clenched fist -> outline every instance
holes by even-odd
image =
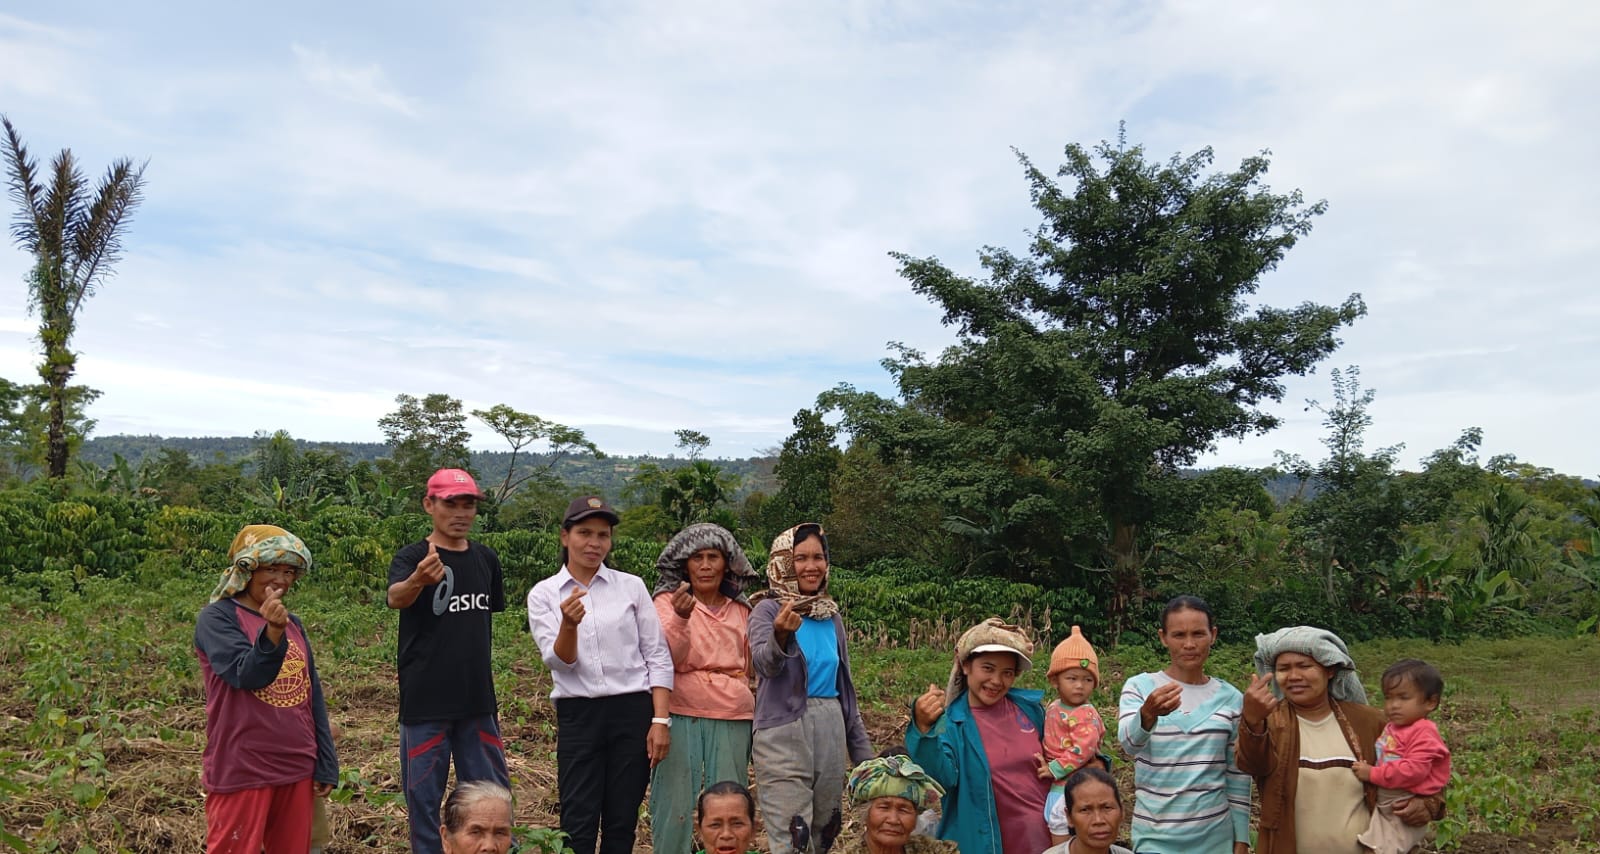
[[[920,731],[926,733],[943,714],[945,709],[946,692],[936,685],[930,683],[926,692],[919,696],[914,703],[913,708],[914,721]]]
[[[581,600],[587,594],[587,590],[581,587],[575,587],[572,593],[562,602],[560,607],[564,623],[575,627],[582,622],[587,611]]]
[[[437,552],[436,544],[429,541],[426,555],[418,564],[411,575],[410,580],[420,586],[425,586],[438,583],[444,578],[445,567]]]
[[[1242,712],[1242,720],[1245,725],[1253,730],[1258,728],[1282,701],[1272,693],[1273,676],[1267,675],[1260,675],[1252,674],[1250,685],[1244,693]]]
[[[690,584],[683,581],[671,595],[671,605],[679,617],[686,620],[692,615],[695,600],[690,591]]]
[[[1182,684],[1174,681],[1158,687],[1147,696],[1140,709],[1140,721],[1142,728],[1148,732],[1154,729],[1159,718],[1178,710],[1182,700]]]

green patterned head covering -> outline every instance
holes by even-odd
[[[309,550],[299,538],[282,528],[269,525],[249,525],[241,529],[229,546],[230,564],[224,571],[210,598],[211,602],[234,597],[248,586],[251,574],[259,565],[284,565],[296,567],[303,573],[311,568],[312,560]]]
[[[848,786],[852,802],[859,805],[883,797],[898,797],[912,802],[919,811],[937,807],[944,793],[944,788],[907,756],[895,755],[867,760],[856,767],[849,776]]]

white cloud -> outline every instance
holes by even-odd
[[[151,156],[149,203],[136,219],[123,272],[87,307],[80,335],[84,381],[102,388],[101,429],[246,432],[279,425],[311,438],[370,438],[396,392],[448,391],[479,407],[502,401],[655,451],[668,451],[675,426],[706,430],[724,454],[777,444],[795,410],[841,379],[882,388],[883,342],[894,339],[934,353],[950,338],[935,309],[908,291],[887,251],[936,256],[967,273],[985,243],[1020,248],[1036,220],[1011,145],[1053,171],[1064,143],[1112,138],[1119,118],[1153,158],[1214,144],[1220,169],[1265,147],[1275,151],[1272,186],[1331,200],[1331,210],[1262,288],[1267,303],[1333,302],[1361,290],[1372,307],[1328,365],[1361,364],[1380,397],[1374,431],[1424,454],[1474,423],[1529,460],[1600,472],[1600,452],[1543,418],[1594,419],[1592,347],[1579,327],[1600,313],[1591,280],[1600,251],[1590,195],[1600,176],[1590,151],[1600,117],[1583,108],[1600,73],[1600,12],[1571,5],[1432,4],[1383,8],[1172,2],[1139,6],[844,2],[801,5],[636,3],[608,8],[474,5],[447,20],[394,13],[380,34],[331,18],[311,36],[293,9],[259,13],[207,41],[153,24],[113,41],[92,16],[53,9],[0,19],[0,93],[38,139],[84,141],[87,154]],[[1268,461],[1274,447],[1316,455],[1318,427],[1298,402],[1327,395],[1326,373],[1290,381],[1284,430],[1218,451],[1218,458]],[[242,376],[260,393],[290,399],[291,423],[264,425],[224,390]],[[31,373],[31,323],[0,327],[0,372]],[[22,260],[0,253],[0,282],[19,280]],[[78,50],[101,43],[137,45],[132,55]],[[0,296],[0,317],[22,317],[23,301]]]
[[[382,67],[375,62],[357,66],[340,63],[328,55],[326,51],[293,44],[291,49],[302,73],[307,80],[335,96],[354,103],[382,108],[410,118],[417,118],[418,111],[412,100],[394,90],[388,82]]]

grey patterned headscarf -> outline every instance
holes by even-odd
[[[663,550],[655,565],[659,578],[651,596],[674,592],[680,585],[688,580],[685,569],[687,559],[700,550],[713,548],[722,552],[726,561],[726,568],[720,590],[727,597],[749,605],[743,591],[759,578],[733,535],[723,527],[712,523],[696,523],[682,530],[671,539]]]
[[[1328,630],[1310,626],[1295,626],[1256,636],[1255,669],[1259,675],[1268,675],[1274,671],[1277,656],[1286,652],[1306,655],[1325,667],[1333,669],[1328,688],[1329,694],[1334,700],[1366,704],[1367,697],[1345,642],[1336,634]],[[1272,687],[1274,693],[1282,699],[1281,690],[1274,681]]]

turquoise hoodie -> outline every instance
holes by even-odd
[[[947,709],[926,735],[918,731],[914,716],[906,731],[906,748],[911,757],[947,790],[942,802],[942,819],[938,829],[939,838],[956,842],[962,854],[1003,854],[998,816],[995,806],[989,764],[976,723],[972,718],[968,697],[964,691]],[[1042,691],[1012,688],[1007,695],[1034,724],[1042,739],[1044,715]]]

